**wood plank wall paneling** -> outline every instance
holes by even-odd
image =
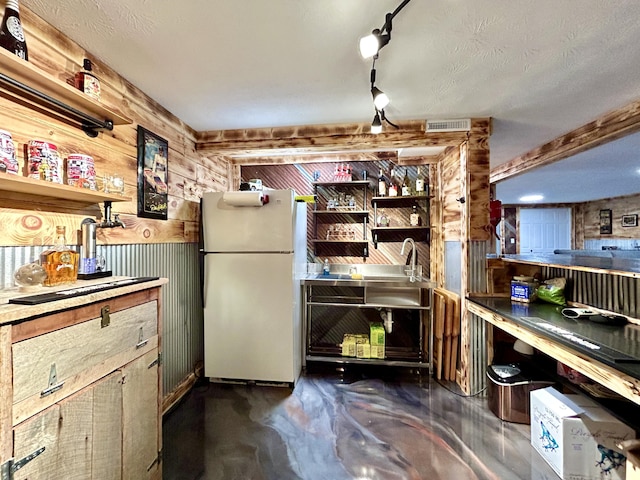
[[[440,178],[440,193],[442,213],[442,237],[444,241],[459,241],[461,238],[461,205],[458,200],[462,196],[461,185],[460,158],[460,149],[451,149],[443,159],[440,164],[441,171]]]
[[[493,237],[493,230],[490,224],[490,211],[489,207],[490,195],[490,185],[489,181],[490,161],[489,139],[491,124],[487,121],[473,119],[467,147],[468,158],[466,172],[466,188],[464,194],[468,211],[468,234],[464,237],[472,241],[485,241]]]
[[[21,163],[25,162],[24,146],[29,139],[39,139],[56,144],[63,159],[70,153],[84,153],[93,156],[98,174],[121,173],[125,181],[125,193],[132,201],[113,203],[112,212],[119,213],[127,228],[99,231],[98,242],[109,244],[195,242],[198,238],[199,197],[204,190],[227,190],[229,183],[228,160],[221,156],[206,157],[196,151],[196,132],[109,67],[96,59],[88,52],[23,6],[21,14],[29,49],[29,62],[66,83],[81,66],[83,58],[90,58],[94,65],[94,72],[102,84],[102,102],[110,108],[120,111],[134,120],[131,125],[116,126],[114,130],[102,132],[94,139],[87,136],[79,129],[65,121],[54,117],[38,108],[34,109],[5,91],[0,91],[0,129],[11,131]],[[0,222],[18,225],[17,229],[1,229],[0,234],[0,245],[36,245],[49,243],[56,225],[66,225],[68,241],[73,239],[83,218],[91,217],[100,222],[103,214],[101,205],[85,205],[63,200],[4,192],[0,201]],[[168,174],[169,202],[168,221],[137,218],[137,128],[139,124],[166,139],[169,144],[169,170]],[[4,7],[4,1],[0,0],[0,8]]]

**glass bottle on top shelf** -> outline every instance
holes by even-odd
[[[43,285],[50,286],[54,286],[69,283],[73,283],[77,280],[79,257],[79,253],[67,246],[65,237],[66,229],[64,226],[56,226],[56,237],[54,247],[43,252],[40,257],[41,264],[47,275]]]
[[[411,183],[408,176],[407,170],[405,167],[405,173],[403,179],[401,193],[402,196],[410,196],[411,194]]]
[[[397,197],[398,195],[398,184],[395,178],[395,169],[393,166],[390,170],[389,177],[389,184],[388,193],[389,197]]]
[[[16,55],[24,60],[28,60],[28,54],[26,41],[20,18],[18,0],[7,0],[3,18],[0,28],[0,46]]]
[[[417,175],[415,185],[416,195],[420,196],[424,196],[426,195],[425,188],[425,178],[423,174],[420,166],[418,166],[417,169]]]
[[[379,170],[378,183],[378,195],[379,197],[383,197],[387,196],[387,186],[382,169]]]
[[[76,73],[74,77],[74,83],[75,87],[87,95],[97,100],[100,100],[101,91],[100,82],[96,76],[92,72],[92,64],[90,60],[85,58],[83,62],[83,70]]]

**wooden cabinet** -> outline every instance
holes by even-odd
[[[0,349],[7,357],[0,358],[0,371],[11,376],[1,382],[0,418],[3,472],[10,469],[10,464],[39,453],[9,478],[37,480],[73,479],[120,480],[161,479],[161,426],[160,307],[160,286],[167,281],[161,279],[60,301],[32,306],[19,306],[22,313],[13,305],[0,305]]]
[[[316,199],[315,207],[312,213],[313,217],[313,237],[314,255],[341,256],[357,256],[368,257],[367,227],[368,219],[367,200],[369,181],[365,181],[333,182],[314,182],[313,186]]]
[[[371,229],[372,240],[376,249],[379,242],[400,242],[409,237],[416,241],[429,242],[430,220],[429,196],[398,196],[396,197],[374,197],[370,200],[373,207],[373,225]],[[414,205],[418,207],[418,212],[422,221],[422,225],[418,226],[402,225],[395,225],[385,226],[379,225],[378,218],[380,214],[379,209],[393,209],[398,208],[407,209],[411,209]]]

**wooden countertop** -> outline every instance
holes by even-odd
[[[37,287],[34,291],[25,292],[16,287],[0,290],[0,325],[15,322],[21,320],[96,302],[122,295],[161,286],[169,282],[167,278],[161,278],[149,281],[121,286],[107,290],[87,293],[83,295],[35,305],[8,304],[10,299],[14,298],[53,292],[93,285],[104,284],[115,281],[131,278],[122,276],[114,276],[92,280],[79,280],[75,283],[53,287]]]

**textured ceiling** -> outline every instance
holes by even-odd
[[[401,0],[311,0],[182,0],[22,0],[22,4],[36,12],[198,131],[209,130],[370,121],[374,115],[369,90],[370,61],[361,60],[357,50],[358,38],[383,25],[385,14],[394,10]],[[492,166],[496,166],[640,97],[640,2],[636,0],[522,0],[510,2],[495,0],[413,0],[394,18],[391,42],[380,52],[376,84],[392,98],[386,114],[391,120],[492,117],[494,129],[490,142]]]

